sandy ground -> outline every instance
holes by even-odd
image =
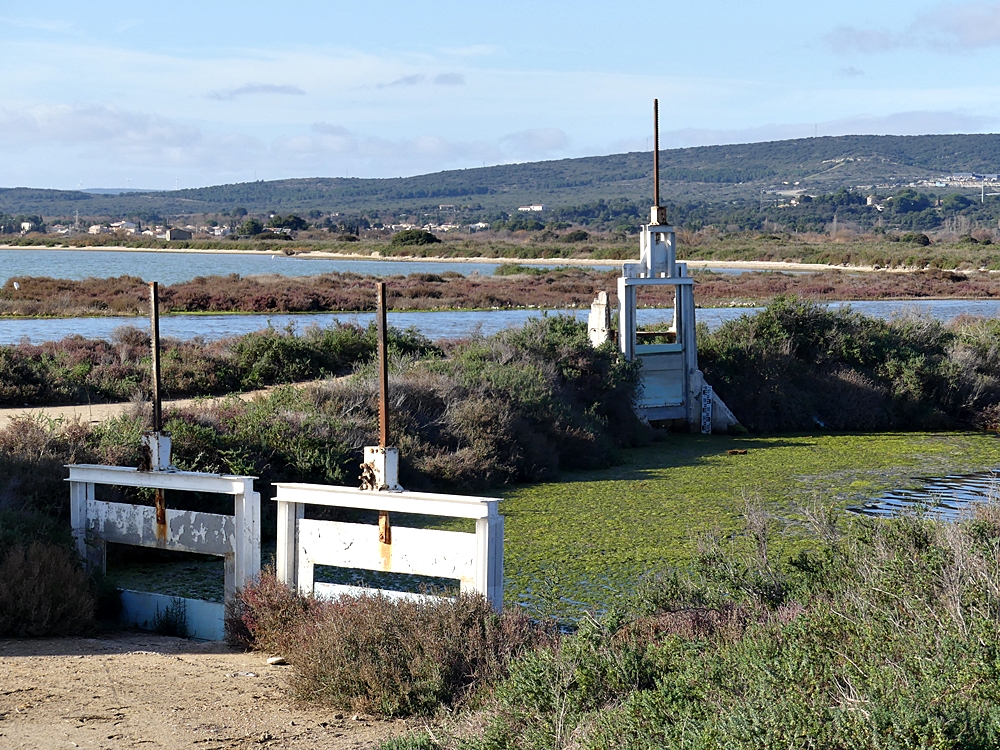
[[[480,257],[458,258],[403,256],[382,257],[377,252],[370,254],[341,253],[329,251],[312,251],[299,254],[295,257],[395,262],[488,263],[516,263],[526,265],[572,265],[617,267],[628,260],[618,260],[577,258],[562,259],[558,258],[517,259]],[[838,270],[855,272],[874,271],[874,267],[860,266],[847,267],[838,265],[755,261],[710,261],[686,260],[688,268],[742,268],[756,270],[786,270],[809,271]],[[0,244],[0,249],[25,250],[65,249],[83,251],[147,252],[170,253],[208,253],[261,255],[262,251],[226,249],[152,248],[134,248],[111,246],[74,247],[70,246],[49,248],[8,245]]]
[[[267,665],[265,655],[238,651],[220,643],[200,643],[149,634],[127,633],[91,638],[0,640],[0,748],[58,749],[65,748],[119,749],[126,748],[222,750],[253,748],[317,750],[377,747],[381,740],[423,730],[422,722],[386,721],[293,702],[287,687],[292,667]]]
[[[52,406],[43,407],[39,406],[10,407],[0,409],[0,429],[6,428],[17,417],[41,417],[48,420],[57,420],[72,421],[78,419],[84,423],[97,423],[130,411],[136,407],[132,402]],[[220,399],[211,398],[183,399],[164,401],[162,406],[164,414],[173,408],[185,408],[199,403],[206,404]],[[248,402],[260,394],[267,393],[266,389],[232,395]]]

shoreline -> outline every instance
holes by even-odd
[[[272,256],[281,255],[287,259],[417,263],[491,264],[497,265],[510,264],[530,266],[559,266],[614,269],[625,263],[637,262],[638,258],[616,259],[560,258],[450,257],[424,256],[383,256],[379,254],[344,253],[326,250],[311,250],[286,256],[280,252],[234,249],[150,248],[115,246],[59,247],[10,245],[0,243],[0,250],[35,252],[51,251],[149,253],[220,255]],[[853,265],[775,261],[717,260],[677,259],[691,270],[737,269],[750,271],[870,273],[907,274],[920,272],[927,269],[913,267],[893,268]],[[952,273],[984,273],[988,275],[1000,275],[1000,270],[942,269],[935,270]]]
[[[638,258],[620,259],[464,257],[414,256],[384,256],[377,254],[343,253],[325,250],[314,250],[283,257],[291,259],[318,259],[331,260],[414,263],[421,262],[433,263],[547,265],[616,267],[628,262],[637,262]],[[917,269],[876,269],[870,266],[853,266],[775,261],[745,261],[705,260],[690,259],[677,261],[687,264],[689,268],[711,270],[717,268],[727,268],[768,271],[826,271],[907,273]],[[247,255],[251,256],[284,255],[278,252],[232,249],[151,248],[118,246],[56,247],[23,246],[0,244],[0,250],[10,250],[32,252],[59,251],[145,253]]]
[[[234,317],[255,316],[263,317],[280,316],[300,316],[304,317],[325,315],[338,316],[376,315],[376,311],[368,310],[253,311],[228,310],[224,311],[189,311],[160,313],[160,318]],[[537,311],[543,313],[559,313],[572,310],[587,311],[590,306],[516,306],[493,308],[462,308],[388,309],[388,314],[497,313],[523,311]],[[844,299],[802,298],[820,305],[891,302],[984,302],[997,298],[979,297],[922,296],[918,297],[892,297],[857,299]],[[149,320],[147,315],[118,313],[110,315],[45,315],[25,316],[0,314],[0,321],[77,320],[96,320],[114,318]],[[695,310],[734,309],[751,309],[767,307],[769,300],[758,300],[747,304],[695,305]],[[639,305],[637,309],[672,309],[672,305]]]

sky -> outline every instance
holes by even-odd
[[[982,133],[1000,130],[1000,1],[842,0],[836,3],[771,2],[538,2],[481,3],[408,0],[301,2],[171,0],[167,2],[6,0],[0,6],[0,187],[168,189],[296,177],[394,177],[497,164],[616,153],[652,148],[652,98],[659,97],[661,148],[850,134]]]

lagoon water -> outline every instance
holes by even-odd
[[[308,276],[336,272],[349,272],[380,277],[396,275],[454,272],[464,275],[492,275],[500,262],[409,261],[307,258],[263,252],[256,254],[238,253],[180,253],[166,252],[34,249],[0,249],[0,286],[11,277],[33,276],[80,280],[90,277],[103,278],[130,275],[167,285],[185,282],[199,276],[238,274],[242,276],[273,274],[288,276]],[[550,267],[558,266],[557,260]]]
[[[898,489],[889,491],[861,505],[848,508],[852,512],[877,517],[890,517],[906,514],[920,513],[929,518],[948,521],[954,521],[973,512],[977,504],[996,502],[1000,493],[1000,473],[996,470],[966,475],[956,475],[930,479],[921,487],[913,489]]]
[[[48,277],[75,280],[116,277],[127,274],[166,285],[185,282],[199,276],[238,274],[242,276],[274,274],[297,277],[337,272],[348,272],[380,277],[421,273],[446,273],[491,275],[502,262],[519,262],[515,259],[474,262],[439,260],[401,260],[313,258],[266,252],[255,253],[185,252],[21,248],[17,249],[0,249],[0,287],[11,277]],[[744,268],[712,268],[713,273],[742,274],[755,270]],[[588,265],[581,267],[607,271],[619,267],[617,263]],[[560,261],[554,260],[550,263],[531,263],[533,267],[552,268],[560,265]],[[793,270],[782,273],[803,274],[809,271]]]
[[[299,330],[311,325],[329,326],[336,320],[366,325],[374,319],[373,313],[325,313],[321,314],[278,314],[166,315],[161,318],[162,336],[186,339],[198,337],[213,340],[246,333],[271,326],[278,328],[292,326]],[[400,328],[413,327],[433,340],[464,337],[478,333],[489,335],[512,326],[522,326],[528,319],[546,314],[568,314],[585,321],[588,310],[582,309],[545,311],[520,309],[490,311],[393,312],[388,315],[390,325]],[[26,339],[34,343],[56,340],[72,335],[108,339],[116,328],[126,325],[146,328],[149,319],[139,317],[105,317],[101,318],[0,319],[0,344],[12,344]],[[987,317],[1000,317],[1000,300],[922,300],[918,301],[833,302],[828,305],[835,307],[846,305],[869,316],[885,319],[905,313],[923,314],[944,322],[963,314]],[[713,329],[744,314],[755,314],[761,308],[705,308],[697,310],[697,320]],[[639,325],[647,325],[672,321],[673,311],[669,307],[638,310]]]

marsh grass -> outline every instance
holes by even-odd
[[[215,341],[163,339],[161,352],[163,392],[168,398],[229,393],[275,384],[346,374],[356,365],[374,357],[378,335],[375,327],[336,323],[329,327],[310,326],[300,333],[289,327],[281,330],[271,327],[237,337]],[[56,342],[0,346],[0,406],[38,405],[98,401],[128,401],[136,397],[149,397],[150,347],[148,332],[129,327],[116,328],[110,341],[85,339],[76,335]],[[389,329],[389,347],[394,353],[430,355],[438,350],[414,330]]]
[[[782,432],[813,429],[853,430],[930,429],[967,425],[986,429],[995,422],[1000,400],[997,354],[1000,331],[996,321],[959,319],[947,325],[925,316],[911,315],[883,321],[846,309],[831,310],[797,297],[779,297],[760,313],[723,324],[717,331],[699,336],[699,362],[708,380],[746,428],[756,432]]]
[[[432,714],[442,706],[469,705],[480,689],[501,680],[512,658],[553,638],[551,629],[531,622],[523,612],[512,610],[496,613],[482,596],[464,594],[452,599],[429,597],[408,600],[390,599],[376,592],[325,600],[302,596],[277,581],[271,571],[265,571],[259,582],[248,586],[230,606],[226,618],[230,639],[237,644],[285,656],[296,670],[292,686],[299,698],[340,708],[391,717]]]
[[[590,611],[603,612],[627,600],[646,572],[669,564],[683,567],[697,556],[701,540],[711,533],[724,540],[745,535],[744,497],[755,498],[763,512],[780,521],[799,518],[804,507],[817,517],[860,503],[889,489],[920,486],[920,477],[979,471],[1000,465],[1000,443],[994,435],[975,433],[923,433],[817,434],[769,436],[701,436],[674,434],[623,454],[623,462],[600,470],[564,472],[558,482],[519,486],[506,491],[500,508],[506,519],[505,564],[509,572],[506,583],[507,602],[520,604],[536,615],[572,622]],[[815,531],[796,522],[769,537],[772,559],[783,559],[808,546]],[[730,450],[747,450],[746,455],[730,455]]]
[[[73,551],[64,546],[48,542],[36,541],[29,544],[14,544],[0,549],[0,637],[33,637],[75,635],[86,633],[95,627],[95,601],[87,575],[82,571]]]
[[[911,516],[890,521],[842,520],[834,535],[826,518],[809,548],[784,559],[771,554],[764,540],[780,531],[780,524],[752,522],[744,533],[728,540],[708,539],[690,565],[648,579],[632,601],[602,617],[582,619],[578,630],[554,648],[531,651],[511,664],[510,677],[497,688],[490,726],[472,745],[483,748],[698,748],[716,746],[741,748],[852,747],[988,748],[1000,739],[1000,712],[997,708],[995,652],[1000,646],[1000,569],[997,564],[1000,535],[994,508],[951,526]],[[747,585],[753,580],[768,580],[765,587]]]

